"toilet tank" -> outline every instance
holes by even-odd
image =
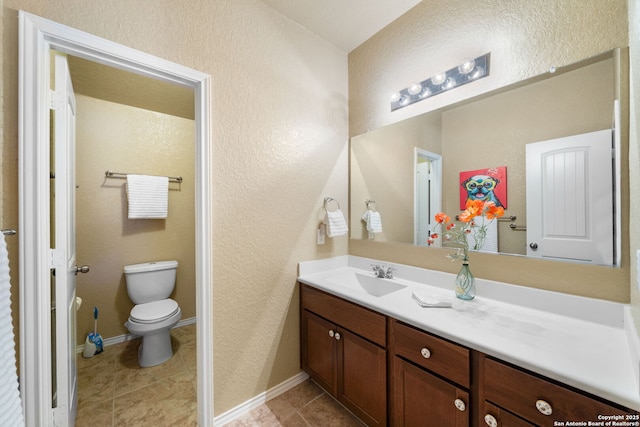
[[[136,304],[140,304],[167,299],[171,294],[175,286],[176,272],[178,265],[178,261],[158,261],[124,266],[125,277],[128,294],[132,302]]]

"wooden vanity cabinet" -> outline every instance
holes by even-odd
[[[459,427],[471,425],[470,376],[470,350],[466,348],[396,321],[391,321],[391,348],[393,353],[392,372],[393,381],[391,391],[393,398],[391,406],[391,426],[446,426]]]
[[[600,399],[530,372],[482,354],[479,361],[480,387],[480,402],[479,421],[480,425],[494,427],[501,426],[505,427],[536,426],[554,426],[563,425],[568,421],[590,423],[595,423],[603,421],[599,416],[622,415],[622,421],[639,421],[637,412],[608,403]]]
[[[301,284],[301,366],[314,380],[367,424],[371,426],[386,426],[387,419],[386,317],[360,306]]]
[[[390,426],[503,427],[561,426],[569,422],[598,423],[602,416],[620,415],[624,418],[615,421],[639,422],[638,413],[605,400],[418,329],[381,314],[300,283],[301,343],[301,367],[320,385],[370,426]]]

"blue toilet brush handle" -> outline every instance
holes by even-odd
[[[97,324],[98,314],[98,310],[97,306],[94,306],[93,317],[94,315],[94,334],[97,334]]]

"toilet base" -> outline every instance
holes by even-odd
[[[148,334],[143,336],[138,351],[138,362],[141,367],[150,367],[159,365],[170,359],[173,355],[170,333],[170,329],[164,329],[156,333]]]

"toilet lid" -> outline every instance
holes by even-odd
[[[140,304],[134,306],[130,313],[130,320],[141,323],[149,323],[161,321],[173,315],[179,308],[178,303],[171,299],[163,299],[165,300],[156,301],[148,303]]]

